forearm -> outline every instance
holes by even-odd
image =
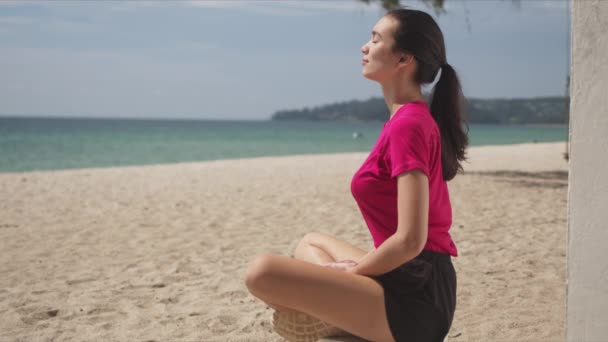
[[[360,261],[368,257],[371,253],[375,252],[376,248],[375,247],[373,248],[360,258],[356,260],[354,260],[358,263],[362,262]]]
[[[394,269],[407,261],[412,259],[418,255],[422,249],[409,241],[406,237],[396,234],[394,234],[386,240],[377,248],[373,249],[358,261],[357,266],[353,267],[350,271],[357,274],[369,276],[373,276],[386,273]]]

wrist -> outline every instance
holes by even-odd
[[[349,273],[356,274],[360,275],[358,271],[359,271],[359,269],[358,265],[354,265],[356,266],[351,267],[346,270]]]

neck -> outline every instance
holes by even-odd
[[[403,78],[395,78],[393,79],[381,84],[385,101],[389,110],[390,116],[389,120],[393,117],[397,110],[403,105],[409,102],[418,101],[425,101],[424,97],[422,96],[421,87],[411,82],[404,81]]]

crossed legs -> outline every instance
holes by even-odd
[[[294,258],[279,255],[263,254],[254,258],[247,269],[246,284],[252,294],[278,310],[292,310],[304,312],[365,339],[376,341],[394,341],[389,329],[385,311],[383,289],[377,281],[369,277],[344,272],[319,265],[320,263],[346,259],[358,260],[367,252],[325,234],[311,233],[305,236],[294,251]]]

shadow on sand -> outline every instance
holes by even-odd
[[[481,171],[479,172],[465,172],[465,174],[491,177],[500,182],[507,182],[513,184],[511,185],[531,188],[535,187],[544,188],[562,188],[568,186],[568,171],[554,171],[532,172],[510,171]]]

